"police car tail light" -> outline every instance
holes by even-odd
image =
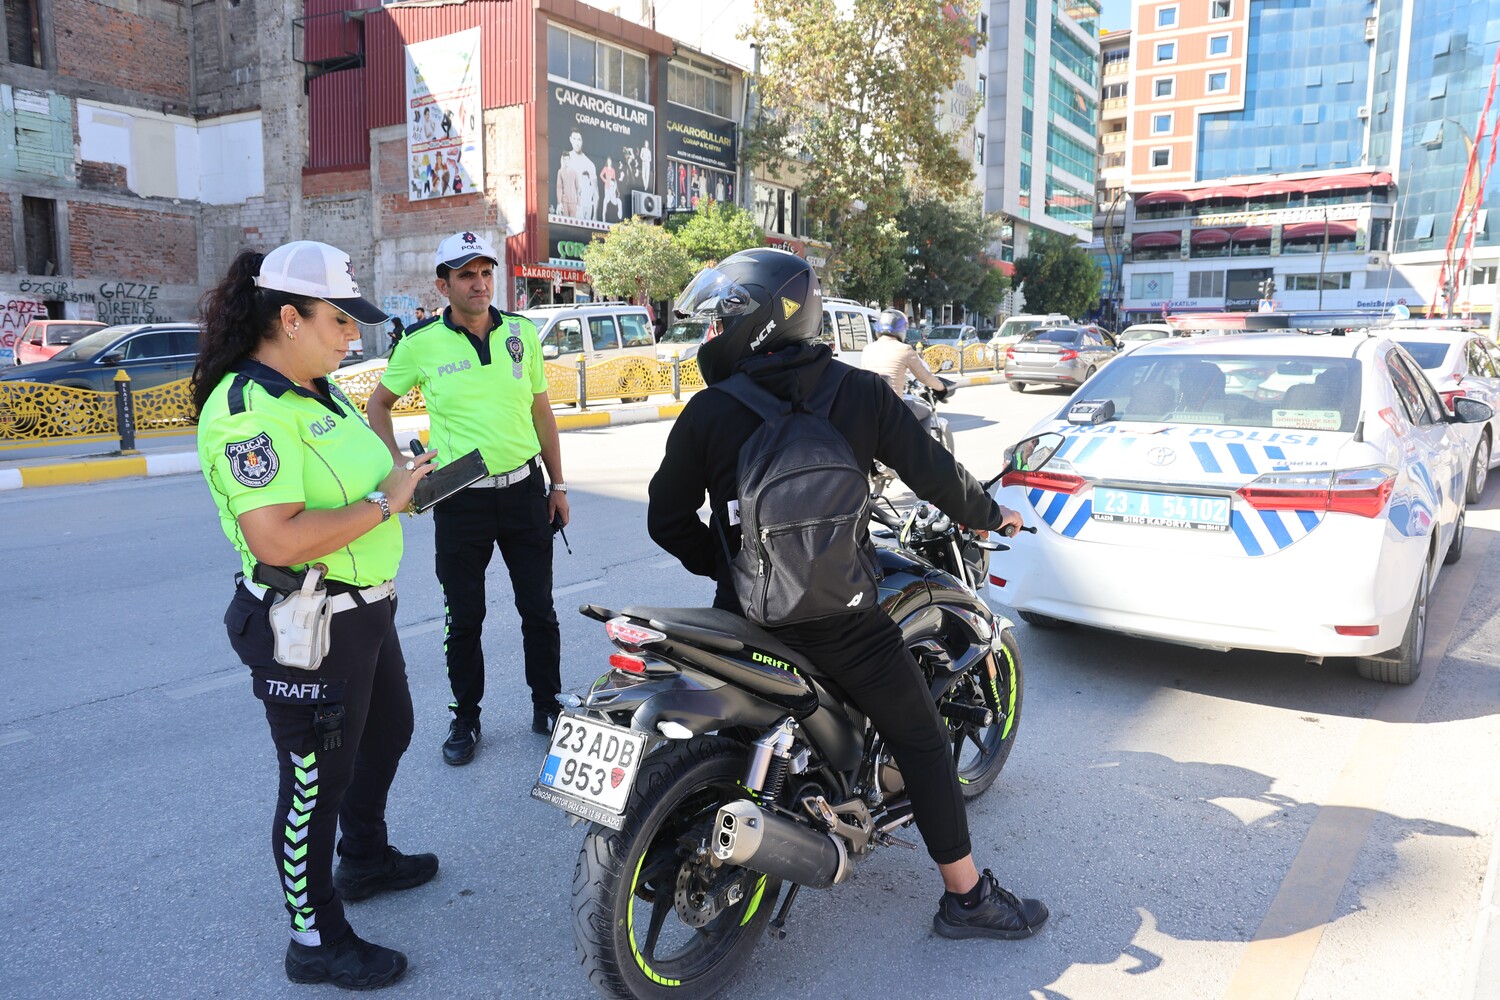
[[[658,631],[641,626],[622,616],[609,620],[605,626],[607,636],[623,649],[634,652],[651,643],[667,639],[666,635]]]
[[[646,674],[646,665],[645,660],[639,657],[617,652],[611,655],[609,659],[610,666],[614,669],[634,674]]]
[[[1455,399],[1467,396],[1466,390],[1459,388],[1451,390],[1440,392],[1445,405],[1449,412],[1453,412],[1454,403]]]
[[[1239,497],[1256,510],[1296,510],[1350,513],[1371,518],[1379,516],[1385,508],[1394,486],[1395,470],[1385,465],[1337,472],[1267,473],[1236,492]]]
[[[1059,472],[1044,470],[1035,471],[1013,471],[1005,475],[1001,481],[1001,486],[1021,486],[1029,489],[1033,488],[1071,495],[1079,491],[1087,481],[1080,476]]]

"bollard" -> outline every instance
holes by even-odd
[[[115,406],[121,453],[135,453],[135,416],[129,375],[122,369],[118,369],[114,376],[115,394]]]
[[[681,360],[678,352],[674,351],[672,357],[671,363],[672,369],[672,394],[675,401],[681,401]]]
[[[581,354],[576,362],[577,366],[577,406],[580,412],[587,409],[586,361]]]
[[[965,359],[966,349],[961,339],[958,348],[958,371],[961,377],[965,374]]]

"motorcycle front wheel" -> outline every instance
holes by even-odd
[[[739,785],[746,773],[747,749],[732,741],[712,736],[661,746],[644,760],[620,831],[593,824],[581,849],[572,890],[574,940],[589,980],[605,996],[641,1000],[706,998],[724,988],[748,959],[771,918],[782,882],[744,868],[710,866],[709,834],[720,805],[745,796]]]
[[[1001,648],[995,653],[996,669],[993,678],[983,665],[976,666],[961,678],[949,692],[948,701],[988,708],[994,716],[989,726],[948,718],[948,722],[961,791],[965,799],[974,799],[988,790],[998,777],[1014,745],[1022,709],[1023,685],[1019,645],[1010,629],[1002,633]]]

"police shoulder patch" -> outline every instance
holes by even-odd
[[[248,487],[257,488],[269,484],[275,476],[279,468],[279,460],[268,434],[261,433],[249,439],[225,445],[225,455],[229,462],[231,474],[236,481]]]

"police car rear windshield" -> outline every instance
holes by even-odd
[[[1436,369],[1441,366],[1449,350],[1449,345],[1440,343],[1406,342],[1400,340],[1400,344],[1415,359],[1420,367],[1424,369]]]
[[[1360,414],[1360,365],[1353,359],[1255,355],[1216,355],[1208,356],[1143,357],[1130,354],[1109,363],[1089,386],[1088,399],[1114,401],[1114,421],[1215,425],[1353,432]]]

